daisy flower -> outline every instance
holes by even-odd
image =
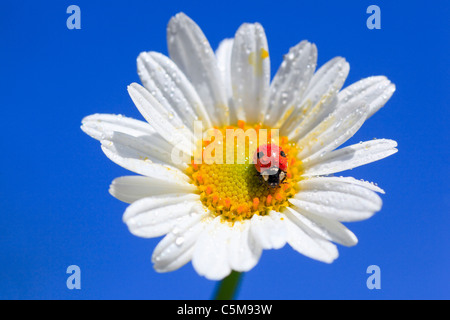
[[[137,59],[137,70],[143,86],[133,83],[127,88],[131,98],[146,122],[119,115],[96,114],[83,118],[81,130],[101,142],[101,149],[113,162],[137,174],[116,178],[108,189],[114,197],[130,204],[122,218],[133,235],[148,238],[164,236],[153,252],[152,259],[156,272],[174,271],[190,261],[199,274],[213,280],[224,279],[231,271],[246,272],[256,265],[264,249],[280,249],[286,244],[307,257],[329,263],[339,257],[336,245],[355,246],[357,237],[341,223],[367,219],[381,209],[382,201],[378,194],[384,191],[374,184],[349,177],[338,177],[333,174],[384,158],[396,152],[397,143],[392,140],[378,139],[338,148],[355,134],[365,121],[383,106],[395,91],[395,87],[385,76],[374,76],[363,79],[341,90],[349,71],[349,65],[344,58],[337,57],[327,62],[316,71],[317,47],[306,40],[291,48],[271,82],[269,50],[263,27],[259,23],[241,25],[233,39],[224,39],[215,53],[198,25],[183,13],[179,13],[168,23],[167,38],[170,58],[158,52],[142,52]],[[276,187],[268,187],[257,173],[250,150],[261,144],[260,140],[247,142],[242,149],[235,146],[231,150],[246,154],[244,163],[225,163],[195,162],[195,153],[199,152],[201,160],[213,139],[207,140],[195,133],[195,121],[201,121],[204,133],[209,129],[218,134],[214,141],[225,148],[226,141],[216,138],[230,129],[253,130],[258,133],[263,129],[277,129],[278,136],[269,135],[268,142],[276,141],[285,154],[288,165],[282,182]],[[174,147],[185,156],[174,160]]]

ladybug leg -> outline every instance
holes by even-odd
[[[281,182],[279,183],[282,184],[286,184],[287,183],[286,178],[286,172],[282,171],[284,172],[284,176]]]
[[[259,172],[255,172],[255,176],[258,176],[258,179],[260,183],[260,186],[264,184],[264,181],[261,174]]]
[[[260,177],[259,180],[260,185],[261,187],[264,183],[263,179]]]

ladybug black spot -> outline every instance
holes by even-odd
[[[286,155],[283,150],[280,152],[280,154],[282,157],[286,157]]]

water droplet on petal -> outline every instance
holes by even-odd
[[[177,246],[181,246],[184,242],[186,240],[182,237],[178,237],[177,239],[176,237],[175,243]]]

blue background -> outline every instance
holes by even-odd
[[[350,142],[379,138],[392,138],[399,142],[399,153],[386,159],[351,171],[349,175],[378,183],[385,190],[383,210],[369,220],[347,225],[359,237],[359,244],[352,248],[340,247],[340,258],[331,265],[316,262],[297,253],[288,246],[280,250],[265,251],[258,266],[245,275],[238,295],[238,299],[450,299],[449,223],[450,219],[449,160],[449,11],[447,2],[375,1],[181,1],[76,1],[2,1],[0,7],[0,103],[1,107],[0,166],[0,299],[210,299],[217,284],[197,275],[190,263],[179,270],[168,274],[158,274],[153,270],[150,260],[151,254],[159,239],[146,240],[132,236],[120,219],[127,205],[108,195],[108,187],[113,178],[130,173],[105,158],[98,143],[80,131],[81,118],[94,113],[116,113],[142,119],[126,92],[128,83],[139,81],[136,71],[136,57],[142,51],[158,51],[167,54],[165,30],[168,19],[181,10],[199,23],[215,50],[221,39],[232,36],[241,23],[258,21],[265,27],[269,43],[273,75],[290,47],[304,39],[317,43],[319,66],[335,56],[343,56],[350,62],[351,70],[345,86],[367,76],[383,74],[397,85],[397,91],[384,108],[368,121]],[[76,3],[81,9],[81,30],[68,30],[66,7]],[[368,30],[366,7],[376,3],[381,9],[381,30]],[[66,268],[73,263],[81,268],[81,290],[68,290]],[[381,290],[369,290],[366,286],[368,265],[378,265],[381,269]]]

